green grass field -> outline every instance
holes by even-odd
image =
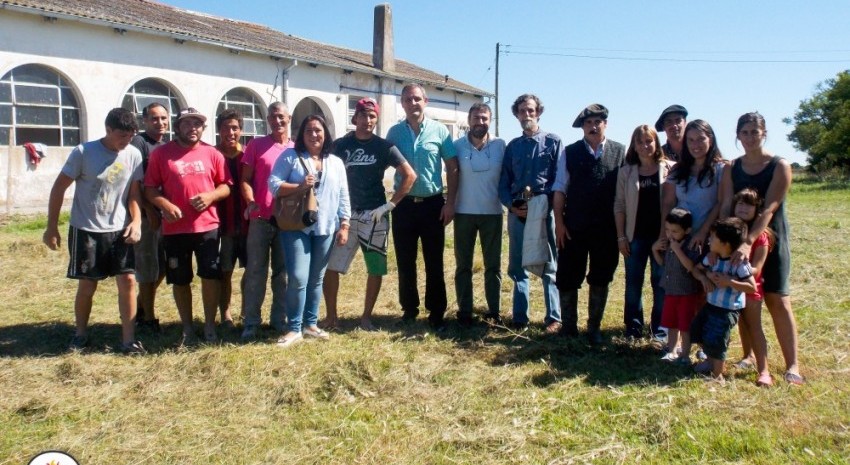
[[[158,312],[166,327],[164,336],[140,335],[150,354],[139,358],[112,354],[120,334],[113,281],[103,282],[96,296],[91,329],[92,349],[80,355],[64,351],[73,332],[74,282],[64,278],[68,252],[51,252],[40,243],[44,219],[6,217],[0,225],[0,416],[0,464],[23,464],[41,450],[67,450],[83,464],[250,464],[273,463],[324,464],[620,464],[751,463],[755,464],[848,463],[850,452],[850,317],[850,265],[850,186],[804,178],[796,181],[788,201],[792,232],[793,303],[800,331],[801,368],[809,383],[796,389],[780,381],[784,368],[767,311],[764,315],[775,388],[756,388],[754,373],[739,373],[729,366],[726,384],[706,383],[682,368],[663,364],[649,342],[629,343],[621,338],[623,291],[622,264],[619,268],[603,324],[608,343],[594,350],[579,341],[544,337],[538,325],[521,335],[479,327],[463,332],[453,324],[444,339],[431,334],[424,319],[411,328],[400,328],[393,260],[375,312],[382,332],[355,331],[366,277],[361,259],[341,282],[341,316],[347,326],[325,343],[313,342],[279,350],[270,329],[258,343],[240,345],[236,334],[228,336],[225,344],[177,351],[180,330],[170,288],[160,288]],[[532,282],[532,321],[543,321],[542,296],[538,279]],[[446,253],[446,278],[453,312],[453,255],[449,238]],[[503,316],[510,312],[510,279],[503,280]],[[478,272],[476,305],[483,306],[483,285]],[[201,314],[199,289],[195,288],[195,314]],[[741,351],[735,337],[731,354]]]

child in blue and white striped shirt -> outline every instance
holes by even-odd
[[[746,302],[746,294],[755,292],[756,284],[750,264],[746,261],[736,265],[732,264],[731,255],[745,239],[748,231],[747,225],[740,218],[730,217],[715,222],[712,226],[709,246],[710,252],[716,256],[715,264],[711,265],[711,260],[707,255],[693,273],[703,284],[707,293],[706,304],[693,320],[690,333],[692,342],[701,344],[708,358],[695,366],[695,371],[706,374],[710,372],[714,378],[721,380],[732,328],[736,325]]]

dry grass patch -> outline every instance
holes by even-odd
[[[141,336],[151,355],[127,358],[110,353],[119,336],[114,283],[102,282],[93,311],[92,350],[83,354],[64,353],[73,326],[72,303],[76,284],[64,278],[66,253],[49,253],[41,244],[37,218],[0,222],[0,302],[0,438],[0,464],[19,464],[45,449],[67,449],[83,463],[185,464],[190,463],[254,464],[286,462],[304,464],[474,464],[793,463],[845,463],[850,453],[848,375],[848,267],[850,251],[844,230],[850,225],[850,189],[799,183],[789,200],[794,261],[793,301],[799,324],[802,367],[810,382],[799,390],[778,382],[774,389],[756,389],[753,374],[731,371],[726,385],[708,384],[675,367],[662,364],[648,341],[631,343],[621,338],[622,267],[618,272],[603,326],[610,343],[593,350],[578,340],[546,339],[538,326],[521,335],[478,327],[466,332],[452,326],[444,339],[433,336],[422,319],[411,327],[400,327],[393,261],[376,309],[380,333],[356,331],[366,273],[359,258],[342,282],[341,314],[346,326],[326,343],[310,342],[278,350],[269,330],[258,343],[242,345],[230,334],[224,344],[183,351],[175,350],[180,331],[171,293],[165,287],[158,293],[158,311],[167,331],[162,337]],[[781,377],[782,362],[769,319],[765,316],[774,376]],[[543,309],[539,281],[532,281],[532,321],[542,321]],[[451,249],[446,250],[448,297],[453,300]],[[506,277],[503,287],[503,315],[510,309],[510,282]],[[476,295],[476,307],[484,307],[482,292]],[[484,289],[478,273],[475,289]]]

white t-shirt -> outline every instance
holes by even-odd
[[[502,139],[492,138],[479,150],[473,147],[467,136],[454,141],[459,167],[459,184],[455,209],[456,213],[467,214],[503,214],[503,208],[499,200],[498,189],[499,181],[506,144]]]

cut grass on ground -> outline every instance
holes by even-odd
[[[224,344],[178,352],[179,325],[169,288],[158,291],[158,314],[165,326],[164,336],[140,335],[151,354],[140,358],[113,355],[119,334],[114,282],[103,281],[96,296],[92,320],[92,349],[80,355],[64,352],[72,332],[75,283],[64,278],[67,252],[49,252],[41,243],[42,219],[18,218],[0,224],[0,302],[0,443],[0,465],[24,463],[41,450],[66,449],[82,463],[222,464],[297,463],[302,464],[517,464],[845,463],[850,454],[850,405],[848,365],[850,251],[844,229],[850,227],[850,188],[813,182],[796,183],[788,202],[792,230],[793,302],[800,329],[801,364],[809,384],[795,390],[780,380],[784,368],[767,311],[764,318],[776,388],[758,389],[751,374],[730,369],[727,384],[706,383],[682,369],[662,363],[649,341],[629,342],[621,337],[623,294],[622,264],[618,270],[603,324],[608,343],[594,350],[577,340],[546,339],[538,326],[521,335],[478,327],[464,332],[453,324],[443,339],[430,334],[424,319],[410,327],[400,327],[393,256],[375,313],[382,331],[373,334],[356,330],[366,273],[359,257],[341,284],[341,315],[346,326],[326,343],[306,343],[283,350],[276,347],[270,329],[257,344],[238,344],[238,334],[226,335]],[[532,322],[542,321],[543,309],[539,280],[532,280]],[[446,250],[446,275],[452,311],[454,262],[451,248]],[[481,262],[476,262],[475,305],[483,312]],[[503,315],[510,314],[510,280],[505,276],[502,295]],[[200,315],[199,289],[195,288],[195,314]],[[741,352],[735,337],[731,355]],[[237,315],[239,294],[233,297]]]

